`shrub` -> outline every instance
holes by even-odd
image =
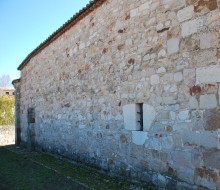
[[[14,118],[14,112],[15,108],[14,107],[15,101],[14,97],[5,96],[1,96],[0,99],[0,125],[10,125],[14,124],[15,119]]]

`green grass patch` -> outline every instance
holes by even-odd
[[[90,187],[95,189],[98,190],[107,190],[111,189],[118,190],[124,190],[133,189],[134,185],[128,182],[119,180],[119,179],[112,177],[102,173],[98,173],[94,170],[89,168],[73,164],[69,162],[65,161],[61,159],[58,159],[50,155],[46,154],[42,154],[37,156],[32,157],[32,159],[37,160],[46,165],[58,171],[63,175],[73,178],[81,183],[86,184]],[[154,189],[153,186],[147,185],[148,184],[144,184],[142,185],[138,185],[139,189],[145,189],[147,190]]]
[[[63,176],[58,174],[53,171],[39,165],[33,162],[25,155],[20,154],[16,154],[5,149],[1,147],[0,150],[0,189],[9,190],[31,190],[29,189],[36,190],[68,190],[77,189],[81,190],[87,189],[82,186],[67,179]]]
[[[10,147],[10,151],[0,147],[0,155],[5,155],[0,157],[0,167],[4,169],[0,169],[0,190],[2,184],[3,189],[26,189],[66,189],[78,189],[77,185],[82,189],[78,183],[83,184],[90,188],[98,190],[134,190],[132,189],[141,190],[152,190],[156,188],[147,184],[135,185],[125,181],[122,181],[116,178],[111,177],[105,174],[99,173],[93,169],[74,164],[63,159],[60,159],[42,152],[29,152],[24,149],[14,147]],[[69,179],[74,179],[75,183],[71,180]]]

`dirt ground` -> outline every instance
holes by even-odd
[[[111,190],[140,190],[155,189],[154,187],[148,184],[134,184],[120,180],[98,172],[93,169],[81,166],[73,163],[69,161],[62,158],[55,157],[51,155],[45,153],[39,152],[30,152],[23,148],[15,146],[8,146],[6,147],[0,147],[0,190]]]

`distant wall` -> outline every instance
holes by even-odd
[[[15,143],[15,130],[14,126],[0,126],[0,146],[3,146],[13,144]]]
[[[1,96],[5,95],[12,96],[14,95],[14,91],[16,91],[12,88],[0,88],[0,96]]]

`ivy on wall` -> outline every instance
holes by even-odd
[[[15,102],[15,98],[14,97],[6,96],[1,96],[0,99],[0,125],[10,125],[14,124],[15,119],[14,118],[14,110],[15,110],[14,106]]]

